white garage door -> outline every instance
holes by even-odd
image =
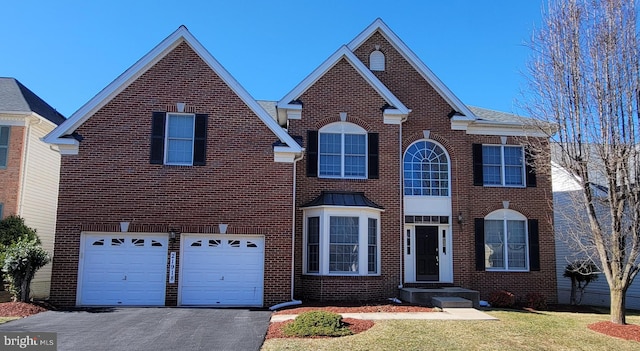
[[[116,306],[123,305],[149,306],[165,304],[165,295],[167,264],[167,235],[105,233],[103,234],[85,234],[83,238],[79,276],[78,305]]]
[[[183,250],[181,256],[180,295],[181,305],[239,306],[262,306],[263,296],[264,248],[264,236],[212,235],[183,235]]]

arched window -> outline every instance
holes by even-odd
[[[411,145],[407,150],[404,157],[404,195],[449,196],[449,162],[446,153],[442,147],[430,141],[422,140]]]
[[[385,69],[385,57],[384,55],[381,51],[377,50],[371,53],[369,58],[370,62],[370,70],[375,71],[384,71]]]
[[[500,209],[489,214],[484,218],[485,266],[487,270],[513,270],[520,271],[528,269],[528,251],[527,218],[519,212],[507,209]]]

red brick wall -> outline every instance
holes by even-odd
[[[306,177],[306,158],[298,162],[297,205],[301,206],[317,197],[321,191],[351,191],[364,192],[368,198],[385,209],[380,216],[381,252],[381,275],[377,277],[321,277],[307,276],[302,279],[302,231],[303,211],[298,207],[296,222],[297,264],[296,268],[298,279],[296,285],[298,295],[306,299],[344,299],[369,300],[395,296],[397,287],[400,281],[400,237],[402,225],[400,217],[401,198],[399,194],[398,143],[399,126],[384,125],[381,108],[385,103],[384,99],[367,83],[363,79],[345,59],[339,62],[300,97],[304,105],[301,120],[290,121],[290,133],[294,135],[302,135],[306,137],[307,130],[317,130],[328,124],[339,121],[340,112],[347,112],[347,121],[361,126],[368,132],[379,133],[380,172],[379,179],[349,180]]]
[[[2,214],[4,217],[17,214],[18,210],[21,174],[21,166],[24,149],[24,139],[25,127],[17,126],[11,126],[10,129],[8,155],[7,164],[7,168],[0,168],[0,203],[4,204]]]
[[[474,186],[472,167],[472,143],[501,144],[500,136],[467,135],[465,131],[452,131],[447,114],[453,109],[436,92],[386,40],[379,33],[375,33],[354,52],[368,66],[368,56],[378,44],[386,59],[386,70],[381,72],[374,71],[375,75],[412,111],[403,126],[403,152],[413,142],[423,137],[423,130],[431,130],[430,138],[440,142],[447,150],[451,159],[452,211],[454,219],[460,212],[464,219],[462,226],[454,220],[453,229],[454,285],[480,290],[482,298],[487,298],[490,292],[499,289],[508,289],[521,297],[528,292],[541,292],[551,301],[556,301],[555,251],[552,224],[552,204],[551,177],[548,167],[537,173],[537,188],[503,188]],[[540,271],[521,273],[475,272],[474,239],[474,218],[481,218],[493,211],[502,208],[502,201],[510,201],[510,208],[520,212],[528,218],[539,220],[540,253]],[[508,137],[507,144],[520,144],[518,138]],[[547,144],[545,140],[537,141]]]
[[[554,242],[551,221],[552,215],[550,174],[538,172],[536,188],[492,188],[473,185],[472,158],[472,143],[501,144],[500,136],[467,135],[465,131],[452,131],[448,114],[453,109],[380,34],[376,33],[354,52],[368,66],[368,56],[378,44],[386,59],[386,71],[373,73],[412,111],[402,128],[402,153],[412,143],[422,138],[424,129],[431,132],[430,138],[439,142],[445,147],[451,158],[451,185],[454,281],[454,285],[479,290],[485,300],[492,290],[508,289],[520,296],[533,291],[545,294],[550,301],[556,301]],[[402,227],[399,169],[401,162],[398,147],[398,125],[384,125],[380,108],[385,103],[344,59],[335,66],[299,98],[304,104],[301,120],[289,121],[292,134],[305,136],[308,129],[316,130],[329,123],[338,121],[339,112],[348,112],[347,121],[358,124],[370,132],[380,133],[380,180],[341,180],[304,177],[306,159],[298,163],[298,206],[310,201],[323,190],[364,191],[366,196],[386,209],[381,216],[382,254],[382,277],[326,277],[302,276],[301,258],[297,265],[297,293],[303,298],[341,299],[383,298],[396,295],[396,288],[400,281],[400,252]],[[521,273],[475,272],[474,218],[482,218],[494,210],[503,208],[503,201],[510,201],[510,208],[520,212],[529,218],[539,220],[540,240],[540,271]],[[302,258],[302,211],[298,208],[296,220],[297,257]],[[519,144],[517,138],[509,137],[508,144]],[[457,224],[458,212],[465,219],[461,225]]]
[[[265,259],[265,283],[264,304],[268,305],[290,300],[290,261],[287,255],[291,250],[292,165],[273,162],[272,143],[278,139],[259,119],[187,45],[182,43],[86,121],[77,131],[83,138],[78,156],[64,156],[62,160],[59,204],[51,294],[51,302],[66,306],[75,305],[80,237],[82,230],[118,230],[119,221],[131,221],[130,232],[168,232],[169,228],[177,228],[184,233],[216,231],[219,223],[229,223],[228,233],[264,234],[266,238]],[[149,163],[151,121],[152,111],[164,111],[178,102],[184,102],[190,111],[209,114],[206,166],[192,167],[153,165]],[[167,305],[176,305],[179,275],[175,284],[167,284]],[[179,264],[179,240],[168,249],[177,252]]]

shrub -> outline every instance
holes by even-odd
[[[6,251],[2,269],[5,279],[9,284],[11,293],[16,300],[24,302],[29,300],[31,282],[37,270],[47,264],[50,260],[48,253],[42,248],[36,240],[21,240],[11,245]]]
[[[584,292],[589,283],[598,279],[598,268],[593,262],[586,260],[576,261],[566,266],[563,276],[571,279],[570,305],[580,305],[584,294]]]
[[[23,218],[15,215],[12,215],[0,220],[0,266],[2,266],[5,258],[6,252],[11,245],[22,240],[35,240],[40,245],[40,240],[37,235],[36,230],[25,225]]]
[[[500,291],[495,291],[490,294],[488,301],[492,307],[505,308],[513,308],[516,303],[516,298],[514,294],[508,291],[504,290],[498,290]]]
[[[547,303],[546,298],[543,294],[534,292],[530,292],[532,293],[527,293],[525,297],[525,302],[526,306],[535,310],[546,310],[547,308]]]
[[[291,323],[285,326],[284,333],[289,336],[307,337],[308,336],[338,336],[351,335],[352,333],[345,325],[342,321],[342,316],[335,313],[324,311],[311,311],[302,313]]]

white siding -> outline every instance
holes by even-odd
[[[570,279],[563,276],[565,268],[569,263],[578,259],[570,248],[564,235],[569,231],[587,221],[578,219],[586,215],[575,214],[575,203],[580,195],[579,186],[577,192],[575,185],[571,185],[566,176],[560,172],[553,170],[552,172],[554,207],[554,218],[556,249],[556,262],[558,302],[568,304],[570,300],[570,292],[571,286]],[[582,304],[586,305],[609,306],[609,287],[605,276],[601,273],[596,281],[589,284],[585,291]],[[626,308],[640,310],[640,281],[636,279],[627,292]]]
[[[43,248],[52,255],[53,251],[56,219],[60,163],[60,154],[52,149],[39,139],[46,135],[51,129],[47,124],[39,125],[31,125],[28,132],[27,149],[24,172],[24,180],[21,191],[21,201],[19,209],[20,216],[24,218],[27,225],[35,229],[42,243]],[[32,283],[32,296],[36,298],[43,298],[49,296],[51,277],[51,263],[38,271]]]

